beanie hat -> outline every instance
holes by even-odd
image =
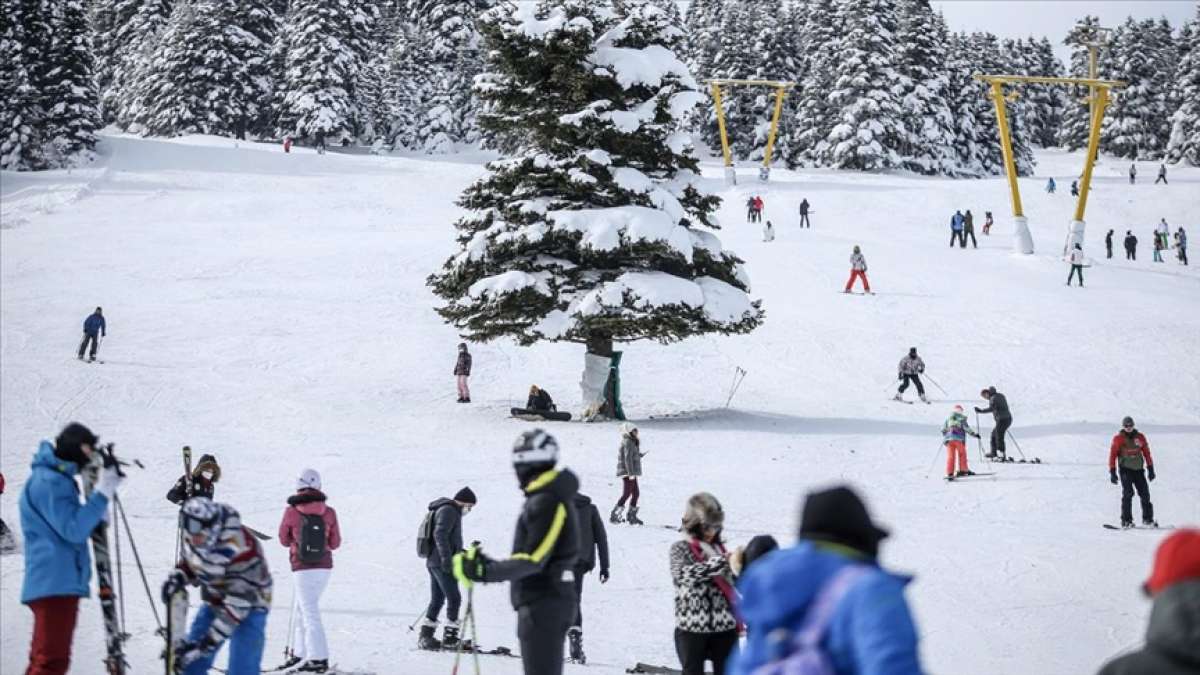
[[[877,556],[879,542],[888,536],[889,532],[873,523],[861,498],[849,487],[841,486],[832,489],[808,493],[802,512],[799,535],[801,539],[812,539],[828,541],[848,546],[873,558]]]
[[[743,570],[747,568],[757,559],[779,548],[778,542],[770,535],[759,535],[752,538],[747,544],[744,549],[742,562]]]
[[[321,490],[321,478],[319,474],[316,470],[309,468],[305,468],[297,479],[296,488],[298,490],[306,489]]]
[[[722,506],[714,496],[706,492],[700,492],[689,498],[682,520],[682,529],[693,534],[699,534],[702,529],[719,529],[723,526],[724,514]]]
[[[1142,587],[1147,594],[1153,596],[1175,583],[1193,579],[1200,579],[1200,529],[1182,529],[1172,534],[1161,543],[1156,552],[1151,576]]]
[[[915,347],[911,347],[909,351],[909,355],[912,356],[916,356],[917,352],[917,348]]]
[[[958,413],[962,413],[964,410],[963,406],[959,404],[956,404],[953,409],[954,412]]]
[[[73,462],[82,468],[90,461],[82,449],[83,444],[95,447],[99,439],[90,429],[80,423],[72,422],[63,429],[55,440],[55,456],[63,460]]]
[[[1130,416],[1125,416],[1122,421],[1122,426],[1128,425],[1133,426],[1134,424],[1134,419]]]
[[[555,438],[540,428],[524,432],[514,441],[512,459],[514,466],[518,466],[530,464],[554,464],[558,462],[559,448]]]
[[[473,505],[477,504],[477,499],[475,493],[468,487],[464,487],[457,492],[454,496],[453,500],[460,502]]]

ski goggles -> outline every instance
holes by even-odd
[[[212,522],[206,522],[189,516],[181,512],[179,519],[179,525],[180,529],[186,531],[188,534],[193,535],[204,533],[211,528]]]

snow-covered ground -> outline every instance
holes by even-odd
[[[1200,361],[1200,272],[1174,263],[1150,263],[1151,228],[1161,216],[1200,235],[1200,169],[1172,169],[1169,186],[1151,185],[1156,166],[1146,163],[1138,186],[1128,187],[1122,160],[1103,161],[1089,207],[1087,288],[1067,288],[1060,254],[1080,155],[1040,153],[1039,177],[1021,181],[1038,255],[1013,255],[1005,182],[776,170],[772,182],[724,188],[715,161],[704,168],[723,195],[723,243],[743,256],[768,318],[753,335],[626,346],[623,367],[624,406],[644,432],[643,528],[612,527],[613,579],[604,588],[590,577],[583,606],[590,664],[567,672],[613,675],[637,661],[675,664],[667,549],[687,495],[707,489],[723,500],[734,544],[762,531],[793,541],[801,497],[812,487],[848,480],[864,492],[874,513],[895,532],[881,555],[886,566],[917,575],[908,592],[920,630],[923,661],[930,673],[1087,673],[1110,655],[1139,645],[1150,605],[1138,592],[1160,533],[1104,531],[1118,516],[1119,489],[1107,483],[1106,448],[1123,415],[1132,415],[1151,442],[1159,477],[1151,488],[1160,523],[1200,523]],[[469,484],[481,499],[464,532],[494,554],[506,553],[521,498],[508,463],[511,439],[530,425],[506,414],[536,382],[565,403],[577,398],[582,346],[477,344],[472,405],[457,405],[451,373],[458,336],[437,317],[424,278],[452,253],[456,195],[481,171],[477,157],[407,159],[310,153],[208,138],[166,141],[107,136],[98,168],[34,176],[3,173],[0,257],[0,459],[9,487],[0,504],[9,525],[18,526],[16,503],[35,445],[71,420],[83,421],[148,468],[132,475],[121,493],[155,590],[172,561],[175,509],[162,498],[181,470],[180,446],[217,454],[224,471],[217,493],[258,529],[273,531],[301,468],[319,469],[346,538],[323,604],[334,661],[346,668],[411,675],[447,672],[453,656],[417,652],[408,626],[426,604],[428,579],[412,542],[426,503]],[[955,402],[971,406],[989,383],[1010,396],[1021,450],[1045,464],[998,466],[995,476],[952,485],[941,480],[940,424]],[[618,437],[614,424],[551,425],[584,488],[606,511],[621,489],[614,473]],[[22,557],[0,557],[0,672],[19,672],[25,663],[32,616],[19,602]],[[160,644],[147,602],[131,566],[126,575],[130,659],[138,673],[156,669]],[[890,403],[896,364],[910,346],[918,346],[942,392],[930,384],[932,406]],[[476,592],[479,642],[515,646],[515,622],[504,585]],[[285,643],[292,584],[284,548],[266,544],[277,587],[265,661],[274,664]],[[103,652],[98,602],[82,604],[73,673],[96,673]],[[75,361],[81,321],[96,305],[103,305],[110,329],[97,366]],[[1141,241],[1138,263],[1103,260],[1103,233],[1133,228]],[[842,295],[852,245],[862,245],[876,296]],[[958,207],[974,212],[979,250],[948,248],[948,216]],[[743,202],[749,193],[762,194],[778,240],[763,244],[759,227],[745,224]],[[812,230],[797,230],[795,208],[803,196],[812,203]],[[519,673],[519,661],[491,657],[487,673]],[[726,391],[738,365],[749,373],[728,409]],[[992,237],[980,234],[985,210],[997,215]],[[1057,196],[1041,190],[1050,173],[1060,180]]]

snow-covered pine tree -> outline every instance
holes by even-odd
[[[900,166],[902,145],[905,135],[902,109],[891,87],[899,78],[894,42],[899,23],[895,5],[887,0],[846,0],[839,8],[843,30],[837,44],[833,87],[828,98],[835,107],[837,122],[827,137],[829,148],[822,158],[830,166],[843,169],[882,170]]]
[[[388,57],[388,80],[389,84],[387,98],[391,109],[390,142],[394,147],[414,150],[419,148],[417,135],[422,109],[422,102],[427,99],[427,90],[431,72],[426,61],[428,51],[425,43],[414,25],[406,21],[400,24]],[[489,144],[494,140],[486,139]]]
[[[43,97],[42,107],[45,112],[43,136],[48,142],[47,150],[51,163],[57,166],[68,166],[78,161],[89,159],[97,141],[96,132],[101,126],[98,93],[93,80],[93,65],[88,22],[83,0],[56,0],[50,16],[52,30],[42,83],[39,88]]]
[[[42,0],[0,0],[0,63],[4,64],[0,72],[0,169],[16,171],[40,170],[51,166],[44,143],[44,100],[39,89],[40,77],[50,45],[50,29]]]
[[[949,90],[949,101],[955,125],[954,148],[956,156],[956,175],[978,177],[986,174],[986,151],[982,139],[986,139],[988,130],[984,125],[990,120],[978,118],[982,109],[979,103],[980,97],[986,100],[986,91],[980,83],[973,79],[974,70],[969,56],[970,52],[969,37],[962,32],[950,35],[947,59],[947,70],[950,79]],[[994,114],[990,119],[994,123]]]
[[[926,174],[953,175],[957,167],[955,148],[955,122],[950,107],[950,78],[946,51],[949,41],[949,31],[942,16],[934,12],[927,0],[912,0],[902,6],[896,42],[898,50],[900,78],[895,82],[895,93],[901,103],[905,135],[902,147],[903,165],[910,170]]]
[[[834,109],[827,96],[833,85],[834,66],[838,58],[836,48],[840,29],[835,0],[809,0],[804,17],[804,25],[797,44],[799,53],[804,55],[800,85],[791,95],[794,100],[786,151],[783,156],[789,167],[817,166],[828,145],[827,138],[834,122]]]
[[[1178,105],[1171,97],[1174,83],[1174,79],[1180,56],[1179,45],[1169,21],[1163,16],[1156,20],[1146,20],[1147,33],[1150,37],[1157,67],[1153,79],[1153,87],[1156,93],[1155,97],[1158,108],[1164,113],[1152,121],[1157,147],[1156,158],[1160,159],[1164,157],[1171,133],[1171,115]]]
[[[403,27],[407,26],[407,4],[398,0],[388,0],[377,4],[379,14],[370,39],[369,57],[364,62],[357,81],[357,91],[362,120],[359,140],[381,150],[392,143],[397,131],[397,111],[393,96],[399,92],[392,79],[391,55]]]
[[[102,118],[106,122],[128,127],[136,116],[138,103],[137,89],[143,75],[149,66],[172,11],[172,0],[114,0],[110,2],[94,2],[92,13],[97,86],[100,92]]]
[[[751,49],[754,43],[755,20],[753,3],[734,2],[726,4],[721,25],[718,50],[713,58],[711,77],[723,79],[753,79],[756,68],[755,60]],[[721,89],[727,138],[734,158],[745,158],[754,148],[755,103],[756,92],[744,86],[728,86]],[[710,97],[706,108],[707,116],[702,131],[702,137],[706,145],[715,152],[720,152],[721,146],[718,123],[713,103]]]
[[[274,112],[271,102],[278,72],[274,69],[273,50],[283,16],[276,13],[275,4],[272,0],[238,0],[232,17],[233,25],[242,30],[233,44],[235,57],[241,65],[235,76],[236,105],[244,113],[246,124],[235,124],[234,131],[239,138],[244,138],[247,131],[257,135],[269,135],[273,132]]]
[[[446,304],[437,311],[469,340],[509,337],[526,346],[541,341],[566,341],[587,344],[586,391],[595,392],[602,386],[614,343],[649,339],[666,343],[705,333],[746,333],[760,324],[764,315],[758,302],[751,302],[740,259],[722,249],[712,230],[719,199],[702,191],[697,160],[687,152],[687,135],[674,130],[680,115],[703,99],[697,83],[675,54],[684,36],[654,5],[644,4],[618,22],[608,3],[591,0],[545,0],[536,6],[504,5],[484,14],[479,23],[492,56],[490,77],[481,79],[478,95],[488,103],[479,123],[506,136],[525,135],[520,153],[488,164],[488,174],[467,189],[459,203],[470,212],[456,223],[461,250],[427,281]],[[585,393],[586,413],[614,411]]]
[[[987,84],[976,82],[975,117],[978,147],[981,153],[983,173],[990,175],[1003,175],[1005,171],[1002,148],[994,105]],[[1000,74],[1009,69],[996,36],[987,32],[977,32],[971,34],[967,41],[968,54],[971,60],[972,72],[976,74]],[[1014,162],[1019,176],[1032,175],[1034,158],[1023,116],[1024,103],[1018,95],[1015,101],[1006,102],[1006,115],[1009,123]]]
[[[432,71],[417,131],[417,142],[428,153],[451,153],[458,144],[475,142],[479,137],[475,123],[478,107],[472,93],[473,80],[483,69],[483,60],[475,27],[476,18],[492,4],[489,0],[414,0],[411,6],[413,22],[428,41],[427,60]]]
[[[685,21],[687,40],[687,55],[686,62],[691,72],[698,77],[712,77],[714,57],[720,49],[721,19],[725,9],[725,0],[692,0],[686,10]]]
[[[1180,39],[1184,50],[1175,71],[1173,97],[1178,103],[1178,107],[1171,116],[1172,128],[1167,150],[1168,159],[1173,163],[1184,162],[1200,167],[1200,5],[1197,5],[1196,17],[1181,32]]]
[[[790,22],[796,17],[787,11],[782,0],[756,0],[751,4],[754,18],[752,23],[758,30],[753,36],[751,55],[757,63],[752,79],[761,80],[794,82],[797,76],[797,67],[794,56],[796,52],[794,40],[797,28]],[[776,90],[768,87],[756,87],[746,92],[752,97],[752,104],[756,118],[752,131],[753,135],[748,157],[754,160],[761,160],[764,156],[776,100]],[[777,135],[773,156],[778,157],[787,153],[787,137],[786,130],[789,120],[784,118],[781,110],[780,131]]]
[[[1090,125],[1089,89],[1085,87],[1069,87],[1065,97],[1065,104],[1058,139],[1059,145],[1070,151],[1087,147]],[[1069,70],[1071,78],[1088,78],[1088,49],[1080,44],[1081,41],[1093,41],[1097,38],[1094,28],[1099,26],[1099,18],[1093,15],[1089,15],[1082,18],[1068,33],[1063,43],[1071,48]],[[1108,50],[1101,49],[1101,56]],[[1101,71],[1099,76],[1104,77],[1105,73]]]
[[[1120,89],[1108,107],[1102,124],[1101,151],[1126,159],[1156,159],[1162,156],[1167,139],[1159,137],[1163,121],[1169,114],[1165,109],[1166,93],[1158,88],[1166,85],[1165,79],[1158,72],[1164,66],[1161,52],[1165,49],[1156,43],[1153,20],[1139,22],[1129,18],[1113,31],[1111,42],[1102,62],[1106,77],[1125,81],[1128,85]]]
[[[1050,85],[1030,84],[1023,88],[1022,95],[1026,104],[1025,117],[1031,143],[1040,147],[1053,147],[1058,145],[1058,133],[1061,126],[1066,89],[1061,85]],[[1020,74],[1040,76],[1063,77],[1063,66],[1054,55],[1053,47],[1047,38],[1043,37],[1039,42],[1032,39],[1017,42],[1024,45],[1023,53],[1026,70]]]

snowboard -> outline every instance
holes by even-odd
[[[166,675],[176,675],[175,651],[179,644],[185,640],[187,632],[188,593],[186,589],[181,589],[167,598],[166,606],[166,625],[164,629],[164,636],[166,644],[164,652],[165,670]]]
[[[540,420],[553,421],[570,421],[572,415],[568,412],[556,411],[538,411],[521,408],[512,408],[510,412],[513,417],[529,421],[536,421]]]
[[[1115,530],[1172,530],[1176,527],[1168,525],[1158,525],[1154,526],[1142,525],[1136,525],[1128,527],[1122,527],[1118,525],[1113,525],[1105,522],[1102,526],[1106,529]]]

